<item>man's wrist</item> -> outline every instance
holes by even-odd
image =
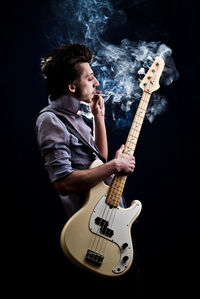
[[[105,119],[104,120],[104,115],[94,115],[94,121],[104,121]]]
[[[119,166],[116,159],[115,158],[106,163],[109,165],[110,165],[110,173],[111,171],[110,175],[113,174],[115,174],[119,172],[120,171]]]

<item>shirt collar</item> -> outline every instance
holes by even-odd
[[[50,106],[55,109],[61,112],[69,114],[77,114],[77,113],[80,108],[81,102],[75,98],[71,96],[67,95],[62,95],[54,101],[49,100]]]

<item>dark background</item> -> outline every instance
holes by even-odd
[[[152,124],[145,120],[135,153],[137,164],[134,174],[128,178],[124,194],[129,204],[134,199],[138,199],[142,202],[143,208],[137,222],[133,224],[133,232],[145,283],[146,294],[160,295],[162,299],[166,294],[175,295],[195,292],[198,281],[198,252],[197,248],[199,233],[198,213],[199,209],[197,188],[198,168],[197,144],[198,138],[198,89],[197,74],[199,66],[197,15],[197,8],[192,1],[155,1],[138,1],[138,5],[131,5],[129,0],[123,3],[112,1],[120,8],[125,8],[127,15],[127,23],[122,26],[121,31],[111,32],[107,31],[107,37],[114,42],[117,37],[124,38],[124,31],[131,40],[161,41],[172,48],[174,61],[180,74],[180,78],[167,87],[161,87],[160,93],[166,96],[168,103],[168,109],[163,115],[156,117]],[[34,121],[37,114],[48,102],[40,74],[40,58],[48,54],[51,50],[47,40],[44,36],[44,20],[48,13],[49,1],[18,1],[3,5],[1,23],[1,113],[2,187],[2,203],[7,205],[2,210],[3,227],[6,235],[4,244],[5,252],[2,256],[5,263],[4,275],[8,285],[6,289],[23,294],[43,289],[46,294],[53,289],[59,291],[69,287],[77,291],[80,282],[70,280],[70,273],[63,271],[61,253],[59,246],[59,236],[64,223],[64,215],[60,204],[55,199],[42,165],[34,131]],[[108,130],[108,136],[111,158],[128,134],[128,128],[117,131]],[[132,281],[130,275],[119,288],[130,290]],[[66,277],[66,285],[60,277]],[[86,288],[90,287],[85,283]]]

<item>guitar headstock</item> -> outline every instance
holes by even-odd
[[[145,75],[141,82],[139,86],[143,89],[142,90],[147,92],[151,94],[153,92],[158,89],[159,89],[160,85],[159,84],[159,80],[161,76],[165,64],[163,59],[160,57],[156,57],[154,61],[148,71]]]

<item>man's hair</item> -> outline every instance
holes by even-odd
[[[60,47],[56,49],[50,54],[45,58],[41,58],[41,67],[42,75],[45,80],[46,84],[46,90],[48,94],[53,101],[60,96],[67,93],[67,86],[73,82],[74,80],[78,80],[81,74],[81,70],[79,64],[81,62],[86,62],[91,63],[93,57],[93,53],[86,46],[78,44],[68,44]]]

